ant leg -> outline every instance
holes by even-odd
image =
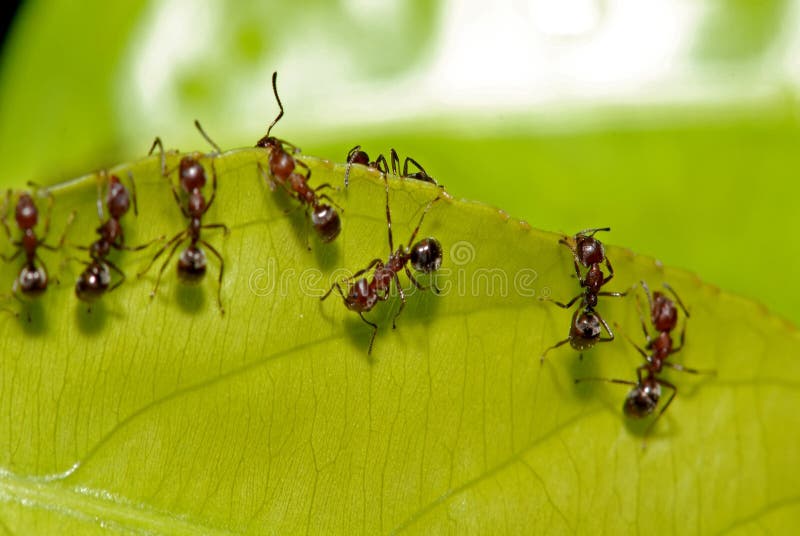
[[[614,276],[614,271],[612,266],[608,257],[605,258],[605,263],[608,269],[609,273],[609,274],[605,279],[604,277],[603,284],[604,284],[611,280]]]
[[[570,341],[570,337],[560,341],[548,348],[541,354],[540,359],[540,365],[544,361],[546,354],[550,352],[552,350],[556,349]]]
[[[47,206],[44,221],[44,229],[40,241],[44,242],[50,230],[51,220],[52,211],[54,203],[54,198],[51,192],[48,190],[46,191],[47,201]],[[73,218],[74,216],[74,210],[73,212]]]
[[[323,199],[328,201],[339,209],[340,212],[344,213],[344,209],[337,203],[327,195],[323,194],[319,196],[318,195],[318,199],[323,200]]]
[[[429,211],[434,203],[440,200],[442,198],[437,195],[437,197],[430,201],[422,213],[416,227],[412,233],[409,239],[408,244],[410,246],[412,245],[421,226],[426,215]]]
[[[649,310],[652,311],[653,309],[653,301],[651,293],[649,287],[645,281],[641,279],[640,283],[644,291],[647,298]]]
[[[645,337],[647,341],[647,345],[650,346],[652,342],[652,340],[648,331],[641,304],[641,301],[638,293],[635,295],[636,299],[636,305],[640,320],[642,329]]]
[[[651,356],[648,355],[645,350],[633,341],[628,334],[623,331],[622,334],[625,339],[634,347],[643,358],[649,362],[651,361]],[[620,329],[619,325],[615,324],[615,329]],[[599,314],[598,317],[599,319]]]
[[[634,386],[634,387],[638,385],[637,383],[629,380],[616,379],[612,378],[592,377],[586,377],[584,378],[578,378],[574,379],[574,384],[591,381],[598,381],[602,382]]]
[[[221,255],[211,244],[204,240],[200,240],[199,242],[204,245],[218,258],[220,265],[220,269],[218,279],[218,286],[217,299],[221,314],[225,315],[224,314],[224,309],[222,305],[221,298],[221,286],[223,277],[224,267],[224,261]]]
[[[22,248],[18,243],[14,243],[17,247],[17,249],[15,253],[9,257],[7,257],[3,254],[0,253],[0,258],[5,262],[10,262],[16,259],[22,252]]]
[[[389,244],[390,254],[394,253],[391,216],[390,212],[389,197],[389,184],[388,179],[385,173],[383,175],[385,185],[386,199],[386,203],[385,207],[387,222],[388,236],[388,240]],[[385,158],[384,161],[385,164]]]
[[[136,188],[134,178],[132,172],[129,170],[127,174],[131,188],[131,195],[133,203],[134,213],[135,216],[138,216],[138,208]]]
[[[438,294],[440,290],[434,286],[433,287],[425,286],[419,283],[419,282],[413,275],[408,266],[405,266],[404,269],[407,276],[414,286],[420,290],[425,291],[433,289],[434,292]]]
[[[689,318],[690,314],[688,310],[684,305],[682,301],[675,290],[674,290],[672,286],[665,282],[663,282],[663,287],[670,291],[684,312],[687,318]]]
[[[611,330],[607,322],[603,319],[601,315],[595,311],[593,312],[597,317],[609,335],[609,338],[601,338],[603,337],[598,338],[598,342],[610,342],[615,339],[615,335]]]
[[[621,292],[610,292],[602,291],[604,292],[598,292],[596,296],[616,297],[623,297],[627,296],[627,291]]]
[[[165,177],[169,183],[173,197],[176,203],[179,207],[184,217],[191,220],[191,217],[181,201],[178,193],[174,185],[171,180],[170,181],[166,175]]]
[[[72,210],[69,215],[63,232],[59,240],[55,246],[47,244],[43,242],[45,238],[44,235],[41,240],[37,245],[49,251],[56,251],[62,248],[66,241],[66,236],[76,216],[76,211]]]
[[[389,174],[389,167],[385,157],[382,153],[376,159],[374,163],[375,165],[375,169],[387,175]]]
[[[201,229],[216,229],[218,228],[223,229],[224,234],[226,235],[230,234],[230,230],[228,226],[222,223],[214,223],[212,224],[205,224],[200,226]]]
[[[661,379],[656,379],[656,382],[660,385],[667,388],[672,389],[673,392],[667,401],[662,407],[656,416],[651,422],[646,429],[644,434],[644,438],[648,437],[658,419],[663,415],[674,399],[677,394],[677,387],[671,383],[665,380]],[[643,439],[643,449],[645,444]]]
[[[270,189],[270,191],[274,192],[276,188],[276,183],[274,179],[266,172],[260,162],[258,162],[257,167],[263,179]]]
[[[406,305],[406,299],[405,294],[401,286],[398,275],[395,272],[394,277],[395,283],[397,287],[401,300],[401,305],[398,311],[394,316],[393,321],[392,328],[396,330],[396,319],[399,317]]]
[[[187,230],[185,230],[180,232],[170,239],[155,255],[144,269],[138,273],[137,272],[137,277],[140,277],[146,273],[152,266],[159,257],[166,251],[169,246],[182,239],[187,235]]]
[[[351,167],[356,156],[361,147],[360,145],[357,145],[348,152],[347,157],[347,161],[344,180],[345,188],[348,188],[349,184],[349,176]]]
[[[115,271],[120,277],[119,281],[117,282],[108,289],[108,293],[112,291],[119,287],[125,281],[126,277],[123,271],[112,262],[104,259],[102,262]]]
[[[299,160],[295,159],[295,162],[296,166],[300,166],[306,170],[306,174],[305,177],[307,183],[310,180],[311,176],[311,171],[308,165],[305,163]]]
[[[378,329],[377,325],[369,321],[364,317],[362,312],[359,312],[359,315],[364,322],[372,327],[373,331],[372,332],[368,349],[368,355],[371,355],[372,350],[374,342]]]
[[[151,299],[156,295],[162,276],[168,264],[178,248],[182,244],[183,240],[178,240],[180,241],[176,241],[162,265],[158,273],[155,285],[150,295]]]
[[[333,284],[327,292],[322,296],[321,296],[320,300],[323,301],[331,294],[334,288],[336,288],[338,292],[342,297],[344,300],[344,294],[340,286],[338,281]]]
[[[217,175],[215,167],[215,159],[211,158],[212,180],[212,193],[208,202],[202,213],[205,214],[209,209],[213,203],[216,197],[217,189]]]
[[[216,154],[220,154],[222,152],[220,148],[209,136],[204,130],[201,125],[197,119],[195,119],[194,123],[196,127],[200,133],[204,138],[214,149]]]
[[[390,158],[391,162],[392,174],[399,177],[400,160],[398,154],[394,148],[390,148]]]
[[[419,180],[432,183],[433,184],[439,186],[435,179],[428,174],[427,172],[417,161],[410,157],[407,157],[404,162],[403,171],[403,176],[407,177],[411,177],[408,172],[408,167],[410,163],[417,167],[418,171],[413,174],[413,177]]]
[[[585,229],[575,234],[578,235],[589,238],[593,237],[597,232],[607,232],[611,231],[611,227],[605,227],[603,228],[593,228]]]
[[[97,199],[96,204],[98,215],[99,220],[101,223],[104,221],[104,217],[102,193],[102,184],[104,183],[108,184],[109,182],[108,173],[106,169],[102,169],[97,176],[96,186],[97,188]]]
[[[576,301],[583,297],[585,295],[582,293],[577,295],[570,300],[566,303],[560,302],[548,297],[539,297],[539,301],[545,301],[553,303],[553,304],[565,309],[568,309],[572,307]]]
[[[129,246],[113,244],[112,245],[115,249],[134,252],[143,250],[149,247],[155,243],[163,240],[166,238],[163,234],[162,236],[156,238],[143,244],[138,245],[133,247]],[[91,248],[83,247],[78,248],[81,249],[88,250]]]
[[[716,370],[710,369],[697,369],[686,367],[682,365],[673,362],[665,361],[664,365],[679,371],[692,374],[716,375]]]

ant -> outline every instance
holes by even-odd
[[[396,320],[402,312],[406,304],[406,298],[397,273],[404,270],[412,284],[422,291],[430,288],[420,284],[409,270],[409,263],[418,272],[429,274],[438,270],[442,262],[443,251],[440,242],[431,236],[413,243],[426,215],[434,203],[440,199],[439,195],[428,203],[408,241],[410,247],[400,245],[395,251],[393,242],[392,225],[389,204],[389,188],[388,179],[384,176],[386,194],[386,214],[390,255],[385,263],[379,258],[373,259],[365,268],[342,280],[334,283],[320,299],[325,300],[335,288],[342,297],[347,308],[358,313],[363,322],[373,327],[367,354],[371,353],[378,326],[364,317],[363,313],[370,311],[380,301],[388,301],[393,281],[400,296],[401,304],[393,319],[392,327],[396,330]],[[361,276],[373,269],[371,280]],[[343,292],[340,282],[347,283],[347,292]],[[439,293],[438,289],[433,285],[433,291]]]
[[[637,306],[643,330],[647,343],[644,349],[626,336],[624,336],[646,361],[636,369],[637,381],[633,381],[609,378],[588,378],[576,379],[575,383],[586,381],[600,381],[628,385],[633,387],[627,396],[623,406],[624,412],[628,417],[642,419],[653,413],[661,399],[662,387],[672,390],[671,394],[658,413],[645,430],[644,437],[648,436],[655,424],[668,408],[677,394],[677,386],[658,376],[666,366],[679,371],[694,374],[715,374],[714,370],[702,370],[685,367],[679,364],[666,361],[669,356],[680,351],[684,347],[686,323],[690,314],[672,287],[664,282],[664,287],[671,293],[686,316],[686,320],[681,331],[680,344],[674,348],[671,333],[677,325],[678,311],[674,301],[661,291],[651,293],[645,281],[640,281],[648,300],[652,325],[658,333],[655,339],[650,337],[637,294]]]
[[[269,126],[266,134],[256,143],[256,147],[269,149],[269,174],[266,173],[259,162],[258,168],[271,190],[275,190],[276,183],[285,188],[287,192],[311,210],[311,223],[324,244],[334,240],[339,234],[341,230],[341,221],[339,215],[332,205],[343,211],[327,194],[317,194],[321,190],[332,187],[328,182],[313,188],[308,185],[311,175],[311,171],[307,164],[294,158],[286,149],[291,149],[293,153],[299,152],[299,148],[284,140],[271,136],[271,130],[284,114],[284,110],[277,89],[277,72],[274,72],[272,78],[273,91],[279,107],[279,113]],[[298,166],[305,170],[305,175],[296,171]],[[322,203],[325,199],[332,204]]]
[[[52,252],[62,248],[66,234],[66,227],[60,240],[56,246],[45,243],[50,227],[53,198],[51,193],[47,192],[48,204],[42,236],[38,237],[35,231],[38,221],[39,212],[31,194],[27,192],[20,193],[15,208],[15,220],[17,225],[22,232],[22,239],[14,240],[9,226],[6,220],[12,194],[11,190],[7,190],[1,221],[7,235],[12,244],[16,249],[15,253],[9,257],[0,254],[0,258],[7,262],[12,261],[24,252],[25,262],[13,284],[12,294],[19,299],[18,292],[29,298],[39,297],[47,288],[49,280],[45,264],[37,252],[40,247]],[[74,218],[74,212],[68,217],[67,229]]]
[[[565,236],[558,241],[572,252],[575,272],[583,291],[565,304],[548,298],[540,298],[540,300],[552,301],[555,305],[567,309],[580,299],[581,308],[577,309],[572,317],[569,334],[567,338],[546,349],[541,356],[542,361],[548,352],[568,343],[576,350],[580,352],[587,350],[599,342],[609,342],[614,340],[614,334],[606,322],[595,310],[599,296],[624,297],[628,292],[604,292],[600,289],[613,278],[614,272],[603,245],[594,235],[601,231],[608,232],[610,227],[583,230],[574,235],[572,244]],[[600,268],[604,262],[610,275],[605,276]],[[585,275],[581,275],[580,265],[587,269]],[[603,328],[608,332],[608,337],[601,337]]]
[[[208,242],[201,238],[201,229],[222,229],[226,235],[230,232],[228,227],[223,223],[202,224],[202,218],[212,205],[216,197],[217,187],[217,177],[213,158],[211,159],[212,179],[212,193],[207,202],[201,190],[206,185],[206,172],[199,160],[203,155],[197,152],[182,157],[177,167],[167,171],[164,147],[160,138],[156,137],[150,150],[149,155],[158,146],[160,150],[162,176],[168,180],[175,201],[185,218],[189,220],[187,228],[173,236],[156,254],[144,270],[137,277],[144,275],[167,249],[172,246],[158,273],[155,286],[151,292],[151,298],[155,296],[163,273],[180,245],[189,239],[190,245],[180,253],[177,266],[178,276],[186,284],[198,283],[206,273],[207,263],[206,253],[197,245],[201,244],[217,257],[220,265],[217,299],[221,314],[225,314],[221,299],[221,287],[224,270],[224,260],[220,253]],[[168,176],[178,169],[180,186],[187,195],[185,207],[182,202],[177,190]],[[221,152],[220,148],[205,132],[196,119],[195,125],[199,132],[215,150],[214,157]]]
[[[132,200],[134,213],[138,216],[135,184],[132,173],[127,172],[131,188],[130,193],[115,174],[109,175],[104,170],[100,175],[107,180],[106,206],[110,217],[104,221],[101,186],[98,180],[98,197],[97,204],[98,214],[101,224],[96,230],[99,238],[88,247],[79,246],[78,249],[89,251],[91,262],[81,261],[86,267],[77,280],[75,287],[76,297],[85,302],[93,302],[107,292],[111,292],[120,286],[126,278],[123,271],[107,258],[112,249],[131,251],[139,251],[151,245],[154,241],[135,247],[125,246],[123,230],[119,220],[128,212]],[[111,286],[111,270],[115,271],[121,278]]]
[[[396,150],[393,147],[390,151],[391,170],[393,174],[402,178],[408,178],[431,183],[437,186],[441,187],[434,178],[430,176],[422,166],[417,161],[410,157],[405,158],[402,169],[402,175],[400,172],[400,159]],[[349,187],[349,175],[352,164],[360,164],[379,171],[385,174],[389,174],[389,165],[384,155],[380,154],[375,161],[371,161],[368,155],[365,151],[361,150],[361,146],[357,145],[350,150],[347,155],[347,164],[345,174],[345,188]],[[409,173],[409,163],[417,168],[416,172]]]

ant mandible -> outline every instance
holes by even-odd
[[[15,220],[18,227],[22,232],[22,239],[14,240],[9,226],[7,222],[8,208],[11,203],[11,190],[7,190],[1,221],[7,235],[16,250],[10,257],[0,254],[0,258],[7,262],[15,260],[23,252],[25,256],[25,262],[13,284],[12,291],[14,296],[19,298],[18,292],[29,298],[39,297],[47,288],[49,280],[45,264],[37,252],[41,248],[51,251],[56,251],[62,247],[66,234],[66,227],[60,240],[56,246],[45,243],[50,227],[53,198],[51,193],[47,192],[48,204],[42,236],[38,237],[35,231],[38,221],[39,213],[32,195],[26,191],[20,194],[15,207]],[[67,229],[71,223],[74,216],[74,212],[68,217]]]
[[[610,261],[606,256],[604,245],[593,236],[599,231],[610,231],[609,227],[582,230],[575,235],[571,244],[565,236],[558,241],[572,252],[576,277],[584,290],[565,304],[548,298],[540,298],[540,300],[549,301],[560,307],[567,309],[571,307],[580,299],[581,307],[575,311],[572,317],[568,337],[545,350],[540,357],[540,361],[544,360],[545,355],[550,351],[568,343],[576,350],[580,352],[587,350],[599,342],[609,342],[614,340],[614,334],[606,322],[595,309],[599,296],[624,297],[628,292],[604,292],[600,289],[613,278],[614,274]],[[601,267],[602,262],[606,264],[610,275],[604,276]],[[608,337],[601,337],[603,328],[608,332]],[[581,274],[580,265],[587,269],[585,274]]]
[[[144,270],[137,275],[143,276],[167,249],[172,246],[159,271],[154,288],[151,293],[151,298],[155,296],[163,273],[180,245],[189,239],[190,245],[180,253],[177,268],[180,280],[188,284],[198,283],[206,273],[207,261],[205,253],[198,245],[203,245],[218,258],[220,266],[217,299],[221,314],[225,314],[221,299],[221,287],[224,270],[224,260],[220,253],[208,242],[201,238],[201,229],[223,229],[226,235],[230,231],[224,223],[202,224],[202,218],[212,205],[216,197],[217,187],[217,177],[213,158],[221,152],[220,148],[203,130],[199,122],[195,119],[195,125],[199,132],[215,150],[211,158],[212,180],[212,193],[207,202],[201,190],[206,184],[205,170],[199,160],[204,155],[195,153],[182,157],[177,167],[167,171],[165,152],[160,137],[155,139],[149,153],[151,154],[157,145],[160,150],[162,176],[168,180],[175,201],[185,218],[189,220],[188,226],[173,237],[158,251]],[[168,176],[178,169],[180,185],[187,197],[185,207],[182,202],[177,190]]]
[[[418,273],[431,274],[440,268],[443,255],[441,244],[436,238],[428,237],[414,242],[425,216],[440,196],[430,201],[423,211],[417,224],[408,241],[409,247],[401,245],[395,250],[393,241],[392,226],[389,204],[389,189],[388,180],[384,174],[386,197],[386,214],[390,255],[385,263],[379,258],[373,259],[367,266],[348,277],[334,283],[320,299],[325,300],[335,288],[341,296],[347,308],[358,313],[361,319],[373,329],[367,352],[370,356],[378,328],[376,324],[366,319],[363,314],[373,309],[377,302],[388,300],[393,281],[400,296],[401,304],[393,319],[392,326],[396,330],[396,321],[406,305],[406,298],[397,274],[403,269],[413,285],[420,290],[430,289],[420,284],[409,269],[409,263]],[[361,276],[373,269],[371,280]],[[347,283],[347,293],[343,291],[339,283]],[[438,293],[437,288],[433,286],[434,292]]]
[[[132,200],[134,211],[134,215],[138,215],[135,184],[132,173],[128,171],[128,177],[131,189],[130,191],[123,185],[118,176],[102,171],[99,177],[108,183],[105,202],[110,217],[104,221],[101,185],[101,181],[97,182],[98,190],[97,210],[101,224],[95,231],[100,237],[88,247],[79,246],[78,249],[89,251],[91,262],[81,261],[86,267],[78,278],[75,287],[76,297],[85,302],[94,302],[106,293],[114,290],[120,286],[126,278],[125,273],[108,258],[112,248],[117,250],[136,251],[145,249],[158,239],[136,247],[125,246],[123,230],[120,220],[129,210]],[[115,271],[121,279],[111,285],[111,270]]]
[[[628,417],[640,419],[651,415],[657,407],[662,395],[662,387],[671,390],[671,394],[658,413],[645,430],[644,439],[648,436],[658,419],[663,415],[674,399],[678,391],[676,385],[658,376],[665,367],[692,374],[715,374],[714,370],[700,370],[667,361],[668,357],[680,351],[684,347],[685,338],[686,320],[682,329],[680,344],[674,348],[671,333],[677,325],[678,311],[674,301],[658,290],[651,295],[649,288],[645,282],[641,281],[642,288],[647,296],[652,324],[659,336],[651,338],[642,313],[641,304],[637,294],[637,306],[643,331],[647,342],[645,349],[639,346],[626,335],[624,336],[646,361],[636,369],[637,381],[608,378],[576,378],[575,383],[587,381],[601,381],[632,386],[624,402],[623,411]],[[672,287],[664,282],[664,287],[671,293],[683,311],[688,321],[690,314]]]
[[[278,94],[277,85],[277,72],[274,72],[272,78],[273,91],[279,107],[279,113],[269,126],[266,135],[256,143],[256,147],[268,149],[269,153],[268,164],[270,173],[266,173],[259,162],[258,168],[271,190],[275,190],[275,185],[279,184],[301,203],[307,206],[311,214],[311,223],[323,243],[328,243],[334,240],[339,234],[341,230],[341,220],[334,206],[343,211],[328,195],[317,193],[321,190],[333,187],[327,182],[312,189],[309,185],[311,171],[305,163],[296,159],[286,149],[291,149],[293,153],[299,152],[299,148],[284,140],[271,136],[271,130],[284,114],[284,110]],[[298,166],[305,169],[305,175],[296,171]],[[320,202],[326,199],[330,204]]]
[[[441,187],[434,178],[430,176],[422,166],[417,161],[410,157],[406,157],[400,174],[400,159],[396,150],[393,147],[390,151],[391,169],[393,174],[402,178],[408,178],[428,182]],[[389,174],[389,165],[384,155],[380,154],[374,161],[370,161],[368,154],[362,150],[359,144],[349,151],[346,158],[347,162],[344,181],[346,189],[349,185],[349,179],[350,169],[353,164],[360,164],[376,170],[385,174]],[[417,168],[416,172],[409,173],[409,163]]]

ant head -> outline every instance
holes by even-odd
[[[348,162],[352,164],[359,164],[367,166],[369,165],[370,161],[368,154],[364,151],[360,150],[357,150],[352,153],[348,159]]]
[[[190,192],[194,190],[198,190],[204,187],[206,183],[206,178],[204,169],[197,159],[193,157],[187,156],[181,159],[179,167],[179,174],[181,186],[186,192]]]
[[[207,261],[204,251],[194,246],[190,246],[181,253],[177,264],[178,274],[181,280],[185,283],[193,284],[201,281],[206,271]]]
[[[579,261],[583,266],[587,267],[593,264],[600,264],[605,258],[604,248],[603,244],[592,236],[578,234],[575,237],[576,244],[575,249],[576,255]]]
[[[643,418],[649,415],[653,412],[657,405],[661,395],[661,389],[660,384],[651,378],[648,378],[631,390],[627,396],[623,408],[625,414],[630,417],[635,418]]]
[[[339,234],[341,230],[341,221],[339,215],[333,207],[325,204],[319,204],[314,207],[311,215],[312,225],[322,241],[328,243],[334,240]]]
[[[570,334],[570,345],[576,350],[581,351],[592,347],[600,336],[601,332],[601,323],[598,316],[592,311],[588,310],[579,310],[574,314]]]
[[[111,175],[109,179],[109,184],[106,202],[111,218],[115,220],[120,218],[129,210],[130,202],[129,194],[127,190],[116,175]]]
[[[296,166],[294,157],[285,150],[283,148],[278,142],[271,144],[270,145],[269,165],[270,171],[274,177],[281,181],[285,181],[294,170]]]
[[[361,277],[354,282],[349,284],[347,294],[344,298],[344,303],[348,309],[358,312],[369,311],[374,306],[377,301],[377,294],[371,290],[368,280],[364,277]]]
[[[653,298],[651,314],[652,323],[656,330],[661,332],[670,331],[674,329],[677,323],[677,308],[672,300],[662,293],[657,291],[653,293]]]
[[[22,193],[19,198],[16,207],[15,219],[20,228],[25,230],[34,228],[38,221],[38,211],[31,195],[27,193]]]
[[[435,238],[429,237],[419,241],[411,247],[410,257],[412,265],[417,272],[430,273],[438,270],[441,266],[443,254],[441,244]]]
[[[20,272],[17,281],[20,289],[22,293],[30,297],[35,297],[40,295],[46,290],[48,282],[48,278],[45,270],[41,267],[36,267],[24,266]]]
[[[111,276],[107,267],[103,264],[94,262],[85,269],[76,282],[75,291],[77,297],[84,302],[94,302],[104,294],[109,287],[111,280]]]

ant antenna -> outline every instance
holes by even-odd
[[[277,87],[277,71],[274,71],[272,77],[272,81],[273,91],[280,110],[279,113],[270,125],[269,125],[267,133],[267,137],[269,138],[272,127],[281,119],[284,114],[283,106],[279,97]]]
[[[195,119],[194,124],[201,134],[210,145],[215,149],[216,153],[220,153],[222,152],[220,148],[207,134],[202,127],[198,120]]]

